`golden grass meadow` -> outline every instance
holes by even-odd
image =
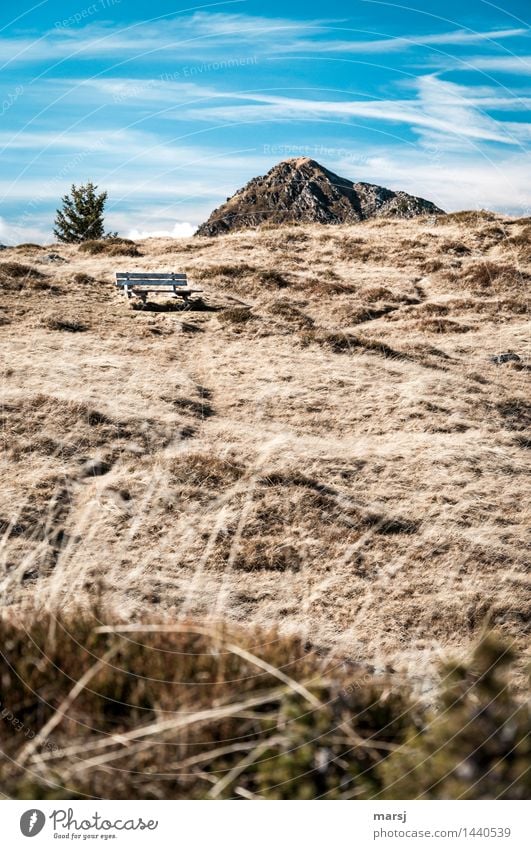
[[[119,240],[57,246],[20,245],[0,251],[2,381],[1,620],[3,701],[0,729],[3,792],[13,798],[525,798],[528,750],[523,702],[529,618],[529,454],[531,435],[529,315],[531,220],[471,212],[403,220],[374,219],[354,225],[265,226],[215,238]],[[146,306],[127,301],[114,285],[115,270],[182,270],[205,291],[191,308],[152,295]]]

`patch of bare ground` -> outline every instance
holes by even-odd
[[[466,650],[489,619],[513,643],[523,647],[530,610],[526,572],[531,424],[526,396],[529,372],[527,223],[481,213],[464,213],[433,219],[368,222],[349,226],[265,227],[214,239],[156,239],[101,248],[60,247],[65,262],[41,264],[40,251],[30,245],[3,251],[0,268],[3,375],[2,406],[1,585],[4,605],[24,612],[92,605],[101,595],[126,618],[163,608],[176,621],[191,616],[277,627],[352,658],[428,676],[440,649]],[[133,309],[113,286],[114,271],[118,269],[184,271],[205,290],[203,300],[189,309],[155,298]],[[496,365],[489,358],[513,350],[520,360]]]

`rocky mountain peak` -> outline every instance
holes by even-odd
[[[233,231],[255,227],[265,222],[274,224],[309,223],[335,224],[356,222],[377,216],[409,218],[422,214],[442,214],[442,210],[431,202],[400,191],[396,192],[376,185],[362,182],[354,183],[350,180],[339,176],[309,157],[285,159],[273,167],[266,175],[253,178],[222,205],[212,213],[208,220],[198,228],[197,235],[214,236]]]

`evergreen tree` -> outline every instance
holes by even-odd
[[[72,243],[78,243],[89,240],[96,240],[104,237],[104,223],[103,212],[107,196],[106,192],[97,195],[97,186],[90,182],[78,187],[72,185],[70,195],[65,195],[62,199],[62,209],[58,210],[56,215],[54,233],[61,242]]]

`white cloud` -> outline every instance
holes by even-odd
[[[138,240],[153,237],[186,238],[192,236],[198,227],[188,222],[176,222],[171,230],[162,229],[148,230],[132,229],[127,232],[126,237],[134,240]]]
[[[0,244],[9,245],[14,245],[29,242],[40,244],[44,244],[52,240],[51,230],[49,231],[31,222],[20,226],[10,223],[0,216]]]
[[[352,174],[352,161],[344,157],[325,163],[331,170],[355,180],[360,179],[427,198],[448,211],[463,209],[492,209],[508,214],[528,214],[531,209],[531,185],[528,180],[529,166],[528,154],[524,152],[507,154],[490,159],[486,156],[467,156],[451,150],[442,153],[405,149],[386,149],[382,147],[364,161],[359,174]]]
[[[531,55],[523,56],[512,55],[510,56],[482,56],[467,57],[464,61],[467,64],[478,70],[503,72],[511,74],[520,74],[528,76],[531,74]],[[465,66],[460,70],[471,70]]]

